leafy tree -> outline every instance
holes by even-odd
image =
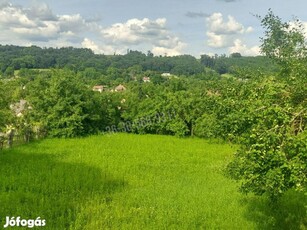
[[[97,109],[93,103],[91,96],[93,92],[89,90],[87,86],[82,84],[73,73],[67,70],[58,71],[58,70],[54,71],[50,79],[42,78],[37,79],[29,85],[29,94],[28,99],[34,109],[29,114],[32,122],[42,122],[44,127],[46,127],[50,136],[59,137],[71,137],[89,134],[98,129],[95,126],[95,122],[99,122],[100,117],[97,113]]]
[[[290,22],[284,22],[270,10],[265,17],[261,18],[261,23],[265,30],[265,37],[261,39],[262,43],[261,47],[261,51],[268,57],[281,64],[284,68],[288,68],[293,61],[297,61],[306,58],[306,46],[305,37],[303,31],[303,26],[301,22],[297,20]]]
[[[147,57],[154,57],[154,55],[149,49],[147,52]]]
[[[4,129],[4,128],[8,123],[11,117],[11,114],[9,108],[9,93],[3,83],[0,80],[0,131]]]
[[[242,57],[241,53],[236,52],[229,55],[231,56],[229,57],[234,58],[241,58]]]
[[[226,61],[224,61],[228,59],[226,58],[218,58],[215,62],[214,69],[220,74],[224,74],[228,72],[229,72],[229,67]]]
[[[262,25],[266,29],[265,36],[262,40],[262,51],[269,57],[281,65],[282,71],[278,76],[271,79],[260,80],[252,92],[250,99],[254,101],[251,105],[255,107],[250,111],[255,113],[251,117],[254,124],[250,132],[246,137],[242,146],[235,156],[234,161],[229,164],[228,169],[232,177],[242,182],[241,190],[245,192],[252,192],[258,195],[267,194],[271,199],[276,199],[289,189],[294,189],[298,191],[306,192],[307,180],[307,133],[305,128],[307,124],[306,97],[306,90],[302,89],[301,85],[306,85],[306,71],[304,61],[306,57],[304,36],[301,30],[301,26],[297,21],[294,23],[285,23],[270,11],[262,20]],[[256,107],[257,104],[262,106]]]
[[[206,67],[213,68],[215,64],[215,60],[214,57],[212,57],[208,55],[204,54],[205,55],[201,55],[201,59],[200,60],[201,64],[202,64]]]
[[[14,75],[14,68],[10,66],[8,66],[5,71],[3,75],[7,77],[13,77]]]
[[[229,169],[233,177],[242,181],[241,190],[245,192],[252,192],[258,195],[267,194],[273,199],[281,195],[286,191],[291,188],[301,191],[306,190],[306,181],[307,169],[306,165],[307,144],[306,140],[307,136],[304,130],[305,123],[297,124],[301,119],[306,120],[307,116],[306,112],[302,111],[298,113],[277,106],[262,110],[259,118],[264,120],[255,126],[250,135],[245,140],[243,147],[237,153],[233,162],[229,165]]]

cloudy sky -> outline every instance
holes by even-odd
[[[149,50],[156,55],[170,55],[191,54],[197,57],[201,54],[216,54],[239,52],[243,55],[257,55],[259,51],[259,38],[264,34],[259,21],[254,15],[265,15],[270,7],[277,16],[287,21],[296,16],[303,22],[307,22],[307,16],[306,12],[307,0],[188,0],[65,0],[57,1],[51,0],[35,1],[17,0],[0,0],[0,45],[10,44],[26,46],[35,45],[43,47],[59,47],[68,46],[90,48],[96,53],[113,54],[113,53],[122,54],[126,53],[128,49],[141,51],[145,53]]]

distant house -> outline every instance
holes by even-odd
[[[126,87],[125,87],[121,84],[115,87],[115,91],[118,92],[125,91],[126,89]]]
[[[150,82],[150,77],[143,77],[143,82]]]
[[[162,73],[161,76],[164,77],[170,77],[173,76],[169,73]]]
[[[106,89],[103,88],[105,87],[101,85],[97,85],[93,87],[93,91],[96,91],[101,93],[102,92]]]

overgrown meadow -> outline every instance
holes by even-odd
[[[211,141],[195,138],[182,138],[154,135],[110,134],[76,139],[47,139],[3,151],[0,155],[0,204],[1,228],[4,224],[5,216],[20,216],[24,218],[33,218],[40,217],[47,220],[45,229],[204,229],[306,229],[306,215],[303,202],[305,198],[292,191],[288,192],[282,199],[273,205],[263,197],[248,196],[238,192],[238,185],[224,175],[224,169],[238,147],[217,141]]]

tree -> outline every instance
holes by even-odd
[[[91,97],[92,91],[77,78],[71,71],[65,70],[55,70],[50,79],[42,78],[38,78],[29,85],[29,90],[28,101],[32,104],[33,110],[29,114],[31,122],[41,122],[43,126],[47,128],[49,135],[55,137],[71,137],[85,135],[96,132],[97,130],[94,123],[99,122],[100,117],[98,111],[101,109],[96,108]]]
[[[228,166],[228,171],[233,178],[242,181],[241,190],[245,192],[251,192],[259,195],[266,194],[273,200],[277,198],[290,189],[294,189],[301,192],[306,192],[307,182],[307,132],[305,128],[307,126],[306,93],[303,96],[301,86],[304,85],[306,90],[306,70],[304,62],[306,59],[305,39],[301,29],[301,25],[297,20],[293,23],[285,23],[270,11],[262,20],[262,26],[266,29],[265,36],[262,40],[261,48],[263,53],[281,65],[282,70],[277,77],[270,81],[266,79],[258,84],[262,90],[262,95],[258,92],[256,87],[252,92],[253,96],[249,99],[256,102],[251,105],[255,106],[257,101],[261,100],[261,107],[253,108],[254,113],[251,117],[254,123],[250,134],[247,135],[241,148],[236,154],[234,159]],[[297,91],[301,92],[297,95]]]
[[[4,73],[4,76],[9,77],[13,77],[14,75],[14,68],[10,66],[8,67],[7,67]]]
[[[261,19],[261,23],[265,30],[265,37],[261,38],[262,45],[261,46],[261,52],[278,63],[282,65],[284,69],[291,68],[293,61],[306,60],[306,43],[304,34],[303,30],[304,28],[301,22],[297,19],[291,22],[282,22],[281,17],[276,16],[270,9],[268,13],[264,18],[258,17]]]
[[[242,57],[241,53],[237,52],[233,53],[229,56],[232,58],[241,58]]]
[[[3,130],[8,123],[12,114],[10,113],[9,106],[9,99],[8,95],[9,95],[7,90],[3,83],[0,80],[0,132]]]
[[[147,52],[147,57],[152,57],[150,58],[154,57],[154,55],[149,49]]]
[[[204,54],[205,55],[201,55],[201,65],[202,63],[205,67],[212,68],[213,68],[215,64],[215,59],[212,57],[208,55]]]
[[[215,61],[214,68],[219,74],[224,74],[228,72],[229,71],[228,69],[229,67],[226,62],[225,63],[226,58],[223,58],[221,57],[219,58]]]

